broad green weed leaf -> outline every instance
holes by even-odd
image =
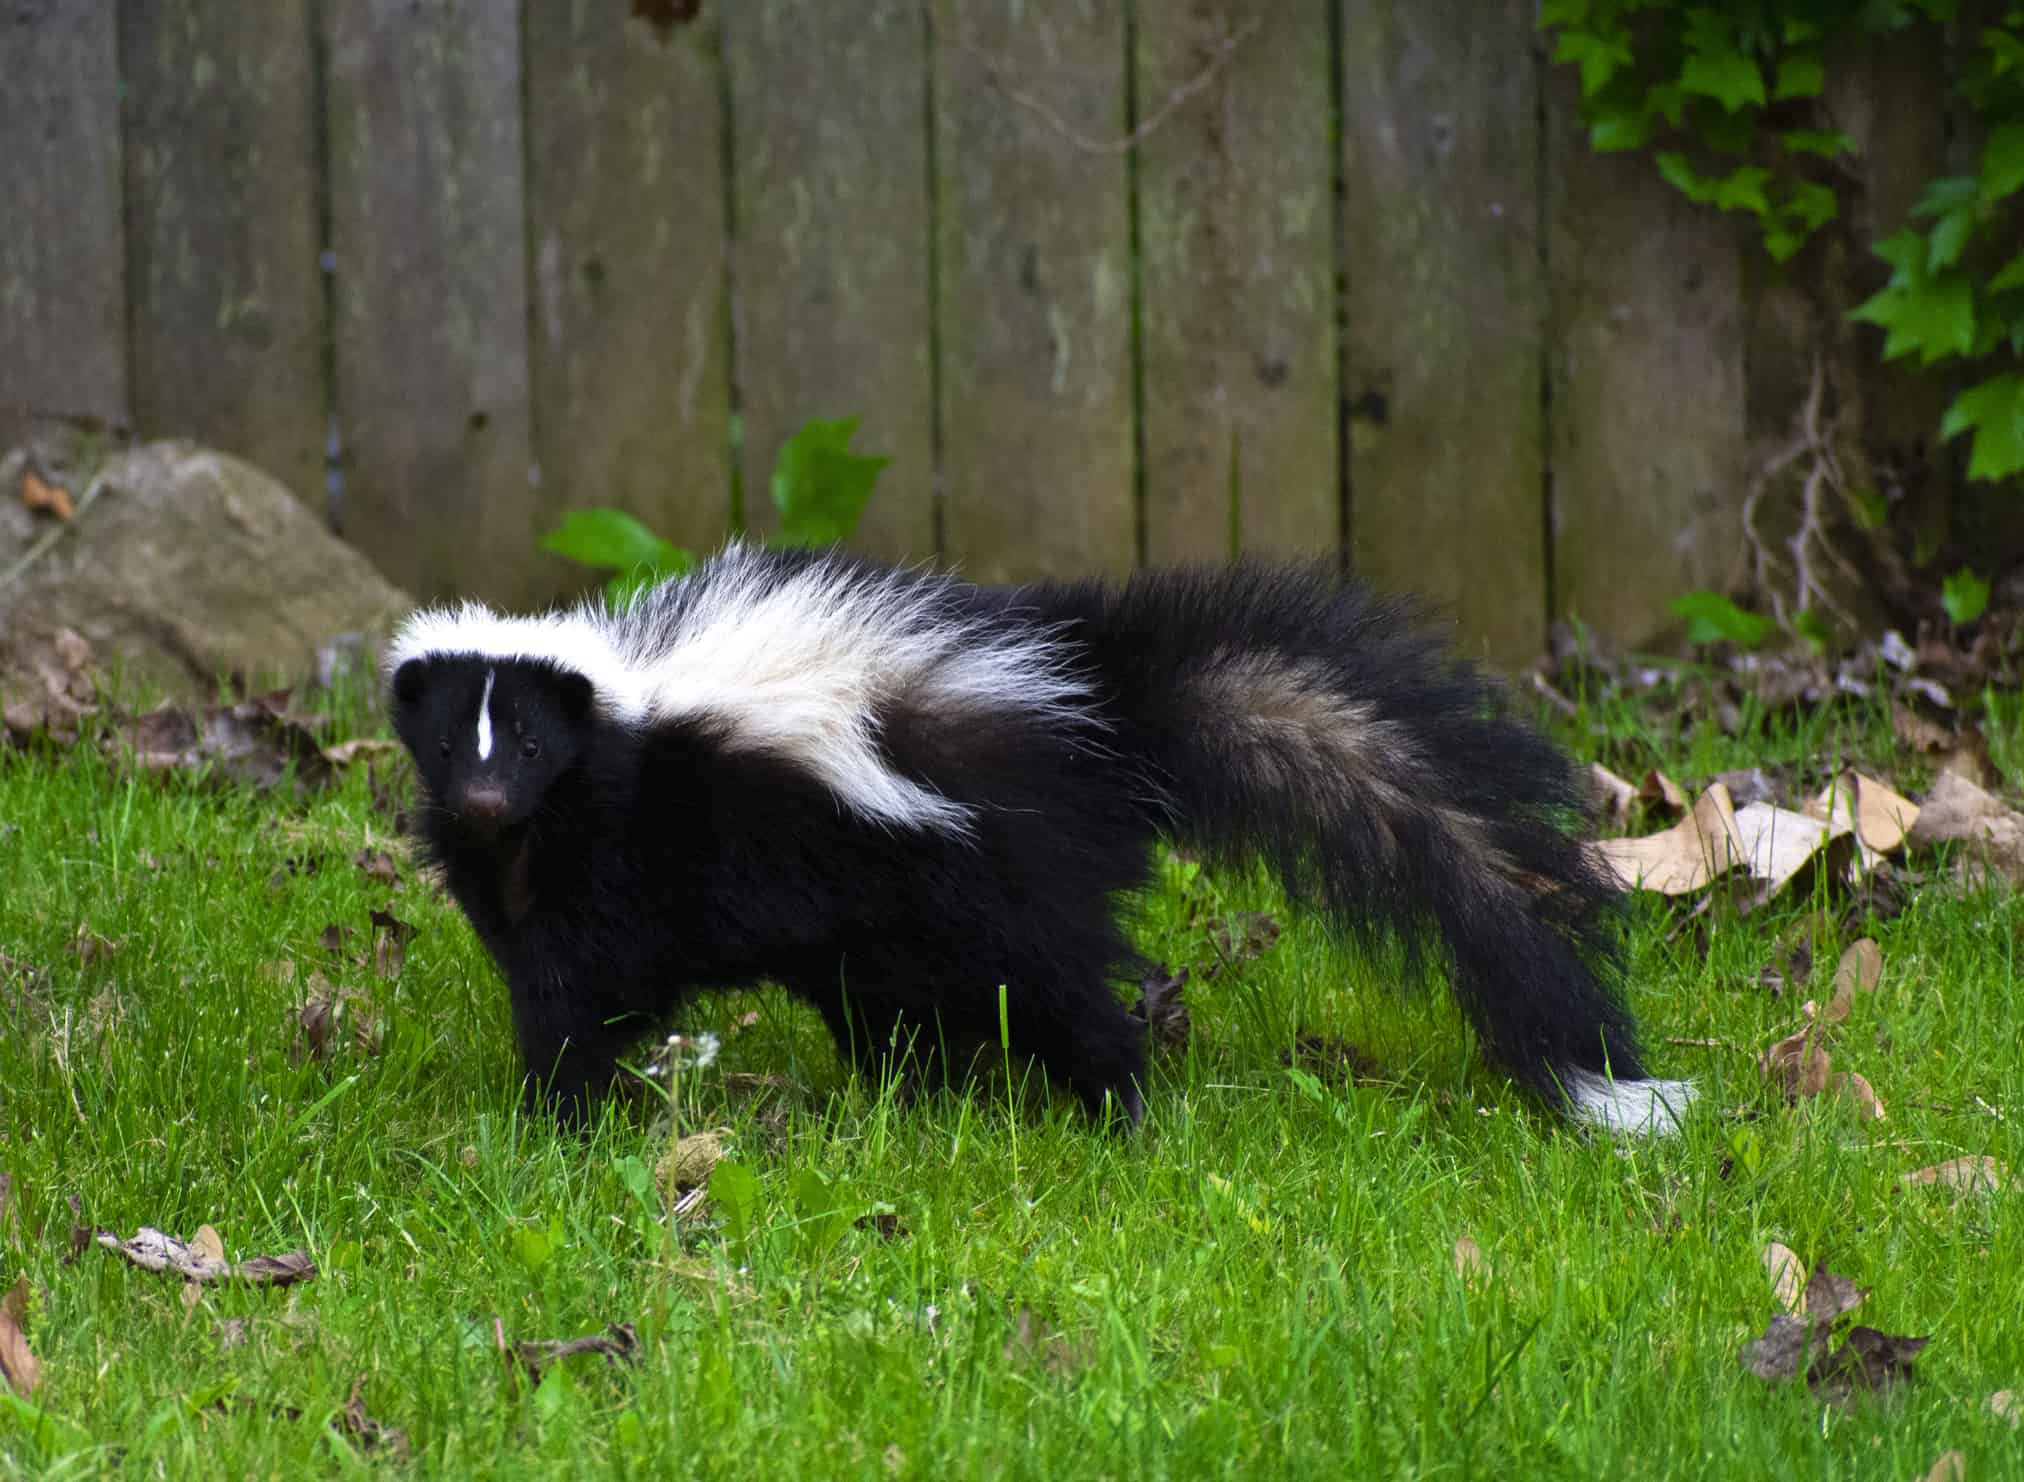
[[[843,541],[852,534],[889,458],[851,453],[849,446],[860,422],[854,417],[826,421],[811,418],[780,448],[771,482],[772,499],[781,516],[780,543],[797,546],[825,546]]]

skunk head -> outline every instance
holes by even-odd
[[[427,653],[401,661],[391,677],[396,732],[413,756],[428,797],[452,826],[479,837],[492,837],[527,822],[550,792],[583,758],[593,720],[594,686],[586,676],[551,661],[521,657],[501,658],[465,653]]]

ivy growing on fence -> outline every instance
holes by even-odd
[[[1970,24],[1960,0],[1720,0],[1693,6],[1658,0],[1543,0],[1539,24],[1554,36],[1554,60],[1578,66],[1591,145],[1598,152],[1648,150],[1660,175],[1695,203],[1755,217],[1766,253],[1782,264],[1841,214],[1855,141],[1835,126],[1824,105],[1837,40],[1941,28],[1964,54],[1953,83],[1982,141],[1975,172],[1930,180],[1908,225],[1871,247],[1893,270],[1886,286],[1852,312],[1885,331],[1883,356],[1937,368],[1959,386],[1940,427],[1943,437],[1972,436],[1969,476],[1992,481],[2024,472],[2024,7],[1988,11],[1986,21]]]

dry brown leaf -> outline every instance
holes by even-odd
[[[1965,1482],[1966,1470],[1964,1453],[1957,1449],[1950,1449],[1939,1456],[1919,1482]]]
[[[1810,1024],[1772,1045],[1760,1058],[1760,1069],[1763,1075],[1780,1086],[1789,1101],[1817,1096],[1829,1085],[1831,1077],[1831,1057],[1819,1042],[1821,1031],[1817,1024]]]
[[[1177,1050],[1186,1047],[1191,1030],[1191,1020],[1184,998],[1190,970],[1184,967],[1175,973],[1154,972],[1141,980],[1141,996],[1128,1012],[1146,1022],[1148,1039],[1157,1050]]]
[[[360,850],[354,857],[354,863],[367,878],[391,887],[399,883],[398,868],[392,855],[384,850],[368,849]]]
[[[184,1242],[151,1227],[141,1227],[132,1238],[123,1242],[115,1232],[100,1232],[95,1239],[101,1247],[120,1255],[143,1270],[176,1274],[188,1281],[206,1283],[235,1279],[255,1285],[286,1285],[316,1277],[317,1269],[306,1252],[298,1251],[275,1257],[260,1257],[235,1266],[193,1242]]]
[[[1797,1313],[1801,1308],[1806,1273],[1802,1262],[1794,1251],[1779,1242],[1769,1242],[1762,1251],[1762,1261],[1776,1301],[1787,1313]]]
[[[1735,812],[1734,819],[1743,857],[1752,878],[1764,882],[1766,896],[1778,893],[1835,840],[1849,835],[1848,828],[1823,822],[1793,811],[1760,801]]]
[[[25,508],[33,512],[46,512],[67,523],[75,516],[75,503],[68,489],[60,484],[44,480],[32,466],[23,469],[20,487],[20,499]]]
[[[360,759],[397,753],[402,743],[392,738],[357,738],[323,747],[323,755],[328,762],[337,767],[349,765]]]
[[[1908,1187],[1925,1186],[1950,1189],[1959,1196],[2018,1191],[2021,1186],[2002,1162],[1988,1155],[1957,1158],[1901,1175],[1900,1183]]]
[[[1855,1104],[1864,1120],[1886,1120],[1886,1109],[1867,1079],[1858,1072],[1836,1073],[1833,1082],[1835,1088],[1848,1096]]]
[[[1830,1022],[1839,1023],[1846,1019],[1851,1012],[1857,992],[1873,993],[1878,986],[1883,966],[1881,950],[1871,938],[1861,938],[1846,949],[1837,965],[1832,997],[1825,1015]]]
[[[1719,783],[1710,786],[1682,819],[1665,832],[1636,838],[1608,839],[1590,844],[1591,853],[1628,889],[1640,889],[1666,895],[1683,895],[1698,891],[1749,856],[1737,831],[1737,817],[1726,788]]]
[[[1988,1404],[1990,1411],[1999,1418],[2005,1420],[2016,1430],[2024,1421],[2024,1400],[2013,1390],[2001,1390],[1991,1394]]]
[[[1801,1309],[1813,1321],[1831,1324],[1860,1304],[1868,1295],[1869,1289],[1859,1286],[1850,1279],[1831,1272],[1824,1265],[1816,1268],[1807,1281]]]
[[[630,1323],[611,1324],[604,1333],[568,1340],[528,1340],[513,1344],[509,1356],[517,1362],[531,1384],[538,1385],[547,1366],[563,1358],[588,1353],[602,1354],[609,1364],[631,1361],[639,1347],[635,1327]],[[495,1322],[495,1337],[503,1342],[503,1332]]]
[[[1093,1358],[1087,1344],[1074,1343],[1045,1321],[1029,1306],[1022,1304],[1015,1317],[1013,1333],[1004,1346],[1003,1355],[1007,1361],[1019,1364],[1037,1363],[1055,1378],[1065,1378],[1086,1367]]]
[[[85,923],[79,923],[70,949],[82,965],[88,966],[109,960],[117,951],[119,944],[94,931]]]
[[[1486,1283],[1488,1276],[1488,1268],[1478,1244],[1469,1235],[1458,1237],[1454,1245],[1453,1254],[1456,1271],[1465,1283],[1473,1287]]]
[[[1684,789],[1676,782],[1661,771],[1654,769],[1646,774],[1637,792],[1638,798],[1649,806],[1659,806],[1672,815],[1683,815],[1689,810],[1690,801]]]
[[[28,1279],[24,1274],[0,1300],[0,1375],[15,1392],[25,1398],[32,1395],[41,1382],[41,1364],[31,1350],[25,1333],[29,1295]]]
[[[416,933],[415,927],[396,918],[390,913],[374,908],[369,913],[369,919],[374,931],[374,969],[382,980],[391,980],[398,977],[404,964],[406,946]]]
[[[363,1372],[355,1380],[348,1399],[338,1416],[338,1423],[342,1432],[365,1452],[386,1451],[397,1460],[405,1460],[409,1453],[409,1441],[401,1428],[385,1426],[368,1416],[361,1394],[367,1377]]]
[[[2024,883],[2024,816],[2005,806],[1999,800],[1956,773],[1941,772],[1907,837],[1913,847],[1929,847],[1945,843],[1968,843],[1979,862],[1995,868],[2014,883]]]
[[[1638,800],[1638,790],[1631,784],[1598,763],[1592,763],[1587,771],[1592,808],[1596,816],[1607,821],[1615,828],[1625,827]]]

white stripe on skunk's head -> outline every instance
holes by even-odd
[[[637,725],[647,714],[647,698],[641,678],[622,658],[604,624],[594,619],[591,609],[575,609],[528,617],[502,615],[479,603],[468,601],[457,605],[416,610],[401,623],[386,651],[382,665],[389,679],[406,661],[433,656],[467,655],[497,662],[524,660],[542,662],[579,673],[591,682],[596,707],[608,720]]]
[[[1087,721],[1089,690],[1064,642],[1046,630],[1017,623],[991,623],[965,612],[955,583],[826,558],[788,557],[734,546],[681,583],[677,608],[663,619],[641,613],[658,627],[653,653],[641,659],[651,720],[704,715],[721,727],[724,745],[783,757],[823,783],[847,809],[878,825],[968,833],[972,809],[894,771],[878,744],[881,714],[898,703],[953,726],[990,725],[993,715]]]

